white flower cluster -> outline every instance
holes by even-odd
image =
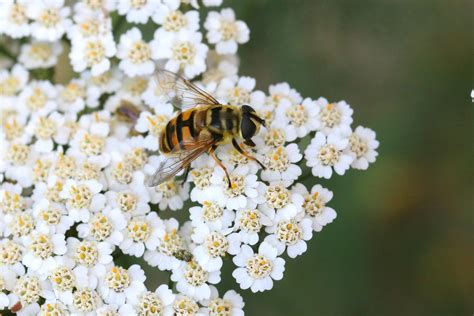
[[[272,289],[274,281],[282,280],[286,260],[303,254],[313,234],[335,219],[337,213],[328,205],[333,193],[317,184],[308,189],[300,181],[309,175],[330,178],[335,173],[343,175],[348,168],[365,169],[376,159],[378,143],[372,130],[361,126],[351,129],[353,109],[346,103],[304,98],[286,83],[271,85],[267,92],[256,90],[256,79],[238,75],[238,45],[249,41],[249,30],[244,22],[237,20],[231,8],[209,12],[204,20],[200,20],[199,5],[220,6],[222,1],[138,0],[86,0],[67,6],[63,0],[5,0],[0,3],[0,34],[5,34],[0,45],[18,38],[17,44],[2,47],[3,53],[18,46],[18,52],[9,53],[1,60],[0,89],[0,309],[9,309],[23,315],[243,315],[244,301],[233,289],[219,295],[216,286],[220,281],[223,262],[230,258],[235,266],[233,276],[241,288],[256,292]],[[235,105],[250,104],[267,123],[254,140],[257,145],[254,153],[266,167],[265,171],[228,145],[219,146],[217,154],[229,171],[232,180],[230,188],[223,172],[208,155],[203,155],[193,162],[190,176],[183,185],[176,178],[151,188],[144,180],[156,171],[164,157],[157,151],[160,132],[177,111],[151,78],[155,70],[161,68],[181,73],[224,102]],[[55,83],[52,72],[64,52],[78,76],[65,84]],[[170,273],[170,282],[153,289],[146,288],[143,263]],[[151,40],[141,32],[144,23],[156,30]],[[169,210],[185,213],[189,219],[180,223]],[[125,103],[140,112],[125,114],[118,110]]]

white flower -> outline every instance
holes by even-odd
[[[209,284],[216,284],[220,282],[220,270],[210,272],[206,271],[195,261],[190,261],[188,262],[182,262],[178,268],[172,271],[171,279],[176,283],[177,290],[181,293],[189,296],[197,300],[208,299],[211,294]]]
[[[305,158],[307,161],[307,166],[312,167],[312,175],[328,179],[332,176],[333,169],[338,175],[343,175],[353,161],[352,157],[344,152],[344,150],[348,145],[349,141],[347,138],[343,138],[338,134],[330,134],[329,136],[325,136],[322,132],[317,132],[315,136],[311,141],[310,145],[305,149]]]
[[[267,169],[263,170],[261,174],[261,179],[271,183],[280,182],[286,186],[290,186],[302,173],[301,168],[295,164],[302,159],[302,156],[297,145],[293,143],[285,147],[279,147],[275,149],[271,148],[266,148],[265,158],[262,162],[266,165]]]
[[[151,212],[145,217],[139,217],[130,219],[127,224],[126,230],[124,233],[124,238],[119,248],[126,254],[132,255],[137,257],[141,257],[144,254],[145,248],[149,250],[155,250],[159,242],[159,237],[164,228],[164,223],[155,212]]]
[[[175,257],[178,252],[186,249],[185,240],[178,231],[179,225],[178,221],[173,218],[164,221],[164,229],[160,231],[158,238],[159,243],[156,251],[151,251],[147,250],[145,253],[144,258],[151,266],[157,266],[161,270],[170,270],[178,268],[180,264],[180,260]]]
[[[375,139],[376,135],[374,131],[368,128],[358,126],[353,133],[349,136],[349,145],[346,149],[353,158],[354,159],[351,165],[352,168],[356,169],[365,170],[369,167],[369,163],[374,163],[378,154],[376,150],[379,146],[379,142]]]
[[[304,213],[304,218],[309,218],[312,222],[312,227],[314,231],[321,231],[324,226],[330,223],[335,219],[337,215],[334,209],[325,205],[333,198],[333,193],[329,190],[325,188],[318,184],[313,186],[310,193],[303,184],[299,183],[295,185],[294,191],[297,192],[303,196],[305,200],[303,205]]]
[[[321,131],[328,136],[333,133],[339,133],[344,136],[348,136],[351,132],[350,126],[351,126],[353,120],[352,118],[353,110],[345,101],[341,101],[336,103],[330,103],[324,98],[320,98],[316,101],[320,108],[319,116],[320,126]]]
[[[288,141],[293,141],[297,138],[302,138],[309,134],[309,133],[318,129],[320,125],[318,114],[320,110],[317,103],[309,98],[305,98],[301,104],[292,104],[288,99],[283,99],[276,111],[276,119],[273,125],[276,127],[284,128],[287,136]]]
[[[242,289],[246,289],[250,288],[252,292],[261,292],[266,290],[270,290],[273,286],[273,280],[277,281],[282,279],[285,268],[285,263],[284,259],[277,257],[277,249],[271,245],[265,242],[262,242],[259,247],[257,253],[254,253],[252,249],[247,245],[242,245],[241,250],[238,255],[233,258],[233,262],[239,267],[234,270],[232,274]]]
[[[28,81],[29,73],[21,64],[17,64],[9,71],[5,69],[0,70],[0,100],[4,101],[11,101],[11,99],[9,100],[8,99],[14,96],[25,87]],[[2,105],[2,107],[7,105]],[[21,114],[21,111],[18,112]]]
[[[46,199],[44,199],[37,203],[33,207],[33,214],[36,220],[36,228],[39,232],[46,233],[50,233],[65,234],[74,223],[74,221],[69,215],[67,210],[65,206],[57,203],[53,203]]]
[[[38,115],[45,116],[47,115],[56,109],[58,105],[56,99],[58,95],[58,91],[50,82],[46,81],[33,81],[28,84],[21,92],[19,96],[19,100],[20,110],[26,112],[33,112]]]
[[[159,138],[163,129],[171,118],[173,114],[173,110],[172,105],[168,107],[164,108],[162,114],[156,114],[154,115],[147,111],[141,112],[139,117],[136,123],[135,128],[138,132],[143,133],[149,132],[148,133],[144,140],[144,144],[145,148],[156,152],[159,148]]]
[[[207,315],[218,315],[224,311],[229,312],[229,315],[236,316],[244,316],[244,313],[243,309],[245,305],[241,295],[236,292],[237,291],[231,290],[227,291],[222,298],[219,295],[217,289],[213,286],[211,286],[211,296],[208,300],[200,301],[204,307],[203,312]]]
[[[69,217],[76,222],[88,222],[90,217],[91,212],[96,212],[104,207],[106,199],[104,195],[99,193],[103,186],[95,180],[88,180],[82,181],[68,180],[65,184],[60,196],[66,200],[66,204],[69,211]]]
[[[115,55],[116,51],[115,43],[111,33],[103,36],[93,37],[88,38],[75,42],[69,55],[74,71],[81,72],[90,67],[93,76],[97,76],[102,74],[110,69],[110,60],[108,59]]]
[[[43,68],[47,68],[55,66],[57,64],[59,55],[63,52],[63,47],[61,42],[49,42],[33,41],[33,42],[22,45],[20,54],[18,60],[28,69]]]
[[[127,75],[131,77],[150,74],[155,70],[155,65],[151,58],[159,49],[156,42],[154,41],[147,43],[142,39],[142,34],[138,28],[133,28],[120,36],[120,42],[117,51],[117,57],[121,60],[119,64],[119,68],[124,71]]]
[[[30,34],[30,27],[27,14],[27,8],[29,5],[28,0],[5,0],[0,3],[0,33],[3,33],[13,38],[19,38],[27,36]]]
[[[203,224],[207,226],[213,230],[224,230],[228,228],[232,223],[235,217],[235,212],[226,208],[219,206],[217,203],[209,201],[204,201],[202,206],[194,206],[189,209],[190,217],[194,226],[198,226]]]
[[[207,54],[208,48],[205,44],[202,43],[202,34],[198,32],[190,32],[182,31],[176,34],[171,34],[163,35],[154,39],[151,45],[152,45],[158,48],[154,51],[153,58],[156,59],[166,59],[165,69],[175,72],[182,70],[187,78],[191,79],[205,71],[206,67],[205,60]]]
[[[184,13],[178,10],[180,3],[177,1],[173,3],[169,2],[164,4],[159,4],[157,9],[155,13],[152,17],[153,21],[161,26],[155,33],[155,37],[159,37],[167,33],[175,33],[184,30],[191,32],[195,32],[199,30],[199,11],[191,10]]]
[[[216,230],[212,230],[207,226],[202,224],[195,227],[192,236],[193,241],[197,244],[193,251],[194,258],[203,269],[208,272],[220,270],[222,266],[223,262],[222,258],[228,253],[235,254],[239,252],[240,243],[238,239],[234,238],[228,238],[228,232]]]
[[[216,51],[220,54],[234,54],[237,52],[238,44],[245,44],[249,39],[249,34],[250,32],[245,22],[241,21],[236,21],[234,11],[229,8],[222,9],[220,13],[213,11],[209,12],[204,25],[208,31],[207,36],[209,43],[216,44]]]
[[[258,193],[258,188],[262,186],[262,183],[258,181],[258,177],[253,174],[247,175],[245,168],[237,167],[230,175],[231,186],[229,187],[224,171],[220,168],[217,168],[211,178],[212,187],[219,189],[219,194],[215,197],[216,201],[219,205],[224,206],[229,209],[236,210],[246,208],[253,208],[262,200]]]
[[[98,286],[98,289],[105,302],[112,304],[123,305],[127,302],[135,304],[140,296],[146,289],[144,282],[146,278],[144,271],[139,267],[141,266],[135,264],[126,269],[119,266],[114,266],[108,269],[104,277],[100,282]]]
[[[224,78],[219,85],[217,89],[217,96],[221,99],[233,105],[251,105],[257,107],[264,103],[265,97],[264,93],[261,91],[253,91],[255,87],[256,83],[255,79],[250,77],[240,77],[237,82],[227,78]]]
[[[69,237],[67,240],[67,256],[73,259],[76,264],[76,268],[73,270],[80,269],[87,269],[88,278],[98,279],[103,277],[106,272],[106,268],[110,266],[113,259],[111,255],[113,250],[112,246],[108,242],[81,241],[73,237]]]
[[[133,316],[138,315],[149,314],[151,315],[156,314],[166,316],[173,316],[173,303],[175,299],[175,296],[172,292],[168,287],[169,286],[163,284],[158,287],[154,292],[148,291],[142,293],[137,302],[133,303],[128,303],[120,307],[120,314],[123,315]]]
[[[281,255],[286,249],[289,257],[294,258],[304,253],[307,249],[306,241],[312,239],[312,222],[310,219],[304,218],[300,221],[295,218],[290,218],[286,219],[281,219],[266,231],[274,233],[265,237],[264,241],[274,246],[278,251],[278,255]]]
[[[229,235],[229,238],[235,238],[242,243],[251,245],[255,245],[259,240],[259,234],[263,226],[264,227],[273,225],[274,212],[263,210],[263,211],[256,209],[246,209],[237,211],[234,229],[239,232]]]
[[[305,199],[300,194],[293,189],[291,191],[281,183],[275,183],[268,186],[259,194],[263,195],[265,203],[259,204],[259,210],[263,212],[265,215],[273,220],[280,218],[289,218],[295,216],[302,211],[302,206]]]
[[[281,101],[287,99],[291,104],[295,105],[301,103],[303,99],[299,93],[294,89],[290,87],[288,83],[283,82],[269,86],[269,95],[267,98],[266,103],[270,105],[275,108],[278,107]]]
[[[209,7],[216,6],[220,6],[222,4],[223,0],[204,0],[202,1],[204,5],[204,6]]]
[[[82,238],[88,238],[100,242],[104,241],[109,243],[112,245],[118,245],[123,241],[124,237],[123,231],[127,225],[127,221],[124,215],[120,209],[108,206],[92,216],[88,223],[84,223],[77,226],[78,236]]]
[[[22,239],[26,249],[22,262],[28,268],[42,276],[44,276],[48,273],[55,256],[65,254],[67,250],[65,238],[64,234],[58,234],[40,233],[34,231],[29,235]]]
[[[70,7],[64,7],[64,0],[38,0],[27,7],[27,14],[29,18],[34,20],[31,26],[31,30],[32,36],[39,40],[56,41],[62,36],[71,25],[72,21],[68,17],[70,14]]]
[[[126,15],[126,18],[129,23],[145,24],[154,12],[159,3],[159,1],[150,0],[146,1],[140,0],[121,0],[117,2],[117,10],[120,15]]]

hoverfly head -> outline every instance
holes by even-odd
[[[256,112],[251,106],[247,105],[242,105],[242,118],[241,122],[240,131],[242,138],[251,144],[252,144],[251,138],[258,133],[261,125],[265,126],[265,121],[258,116]]]

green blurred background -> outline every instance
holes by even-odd
[[[284,280],[276,283],[272,291],[258,294],[243,291],[247,315],[474,315],[474,239],[473,234],[472,163],[473,107],[470,96],[473,85],[473,2],[458,0],[264,0],[225,0],[223,4],[235,8],[239,18],[247,22],[251,30],[251,41],[239,49],[242,74],[258,78],[258,89],[267,89],[268,84],[287,81],[303,95],[315,98],[324,96],[331,100],[347,100],[354,108],[354,124],[374,128],[381,143],[378,161],[365,172],[351,170],[347,175],[326,181],[310,179],[307,185],[319,183],[333,190],[335,196],[331,204],[338,213],[338,218],[312,239],[307,253],[287,263]],[[234,287],[230,277],[225,287]]]

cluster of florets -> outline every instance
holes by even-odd
[[[307,188],[300,182],[309,175],[329,179],[336,173],[342,176],[349,168],[365,169],[376,160],[378,143],[372,130],[363,127],[351,128],[353,109],[345,102],[330,102],[323,98],[304,98],[286,83],[271,85],[267,92],[256,90],[256,79],[238,74],[237,46],[248,41],[250,32],[245,23],[236,19],[232,9],[211,10],[205,18],[200,17],[199,6],[220,6],[220,0],[187,1],[171,0],[86,0],[67,7],[63,0],[5,0],[0,5],[1,60],[0,88],[0,309],[10,309],[22,315],[220,315],[242,315],[244,303],[240,295],[231,289],[219,296],[216,286],[221,280],[221,269],[224,263],[236,265],[232,275],[242,289],[254,292],[269,290],[283,276],[286,260],[302,255],[307,249],[307,241],[335,218],[337,213],[328,205],[333,193],[317,184]],[[172,179],[155,187],[148,187],[146,179],[154,174],[164,157],[157,151],[160,131],[177,110],[150,78],[158,67],[181,73],[223,102],[235,105],[250,104],[267,123],[253,139],[257,145],[252,151],[266,166],[264,170],[229,146],[219,146],[217,154],[229,171],[232,182],[230,188],[224,173],[206,153],[194,161],[187,181]],[[170,282],[154,288],[147,286],[143,264],[170,272]],[[54,65],[68,57],[76,76],[65,84],[57,82],[60,69]],[[125,103],[139,110],[136,119],[117,111]],[[153,25],[154,33],[150,39],[141,31],[144,24]],[[179,222],[171,211],[185,213],[188,220]]]

